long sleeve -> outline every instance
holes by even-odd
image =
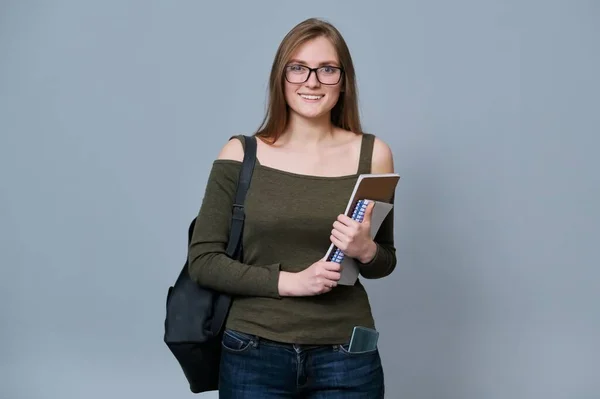
[[[241,163],[235,161],[217,160],[213,164],[207,183],[201,206],[198,214],[188,252],[189,272],[192,279],[202,285],[228,294],[244,296],[257,296],[279,298],[278,287],[280,264],[258,265],[250,265],[234,260],[227,256],[226,249],[229,237],[232,209]]]
[[[374,239],[377,246],[377,250],[373,259],[367,263],[362,263],[358,262],[360,274],[367,279],[376,279],[385,277],[392,273],[396,266],[397,261],[396,256],[396,252],[394,244],[394,208],[392,208],[382,223]],[[392,198],[392,203],[395,201]]]

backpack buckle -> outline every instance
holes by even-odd
[[[244,206],[244,205],[234,203],[232,206],[233,208],[233,214],[232,218],[234,219],[243,221],[245,219]]]

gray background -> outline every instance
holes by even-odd
[[[356,62],[364,126],[390,144],[402,179],[397,192],[396,233],[399,267],[390,278],[366,283],[382,335],[380,343],[390,398],[474,399],[535,398],[600,398],[599,228],[600,221],[599,140],[600,5],[595,1],[379,1],[225,2],[175,1],[5,1],[0,1],[0,235],[2,263],[0,279],[0,399],[191,398],[182,373],[162,341],[165,293],[184,263],[187,225],[197,211],[211,163],[230,135],[251,132],[258,126],[264,110],[269,69],[277,46],[288,29],[308,16],[328,17],[344,33]]]

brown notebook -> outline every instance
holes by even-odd
[[[351,194],[345,213],[347,216],[351,216],[352,211],[359,200],[363,200],[365,199],[387,203],[391,202],[394,195],[397,184],[400,178],[399,174],[393,173],[389,173],[387,174],[363,174],[359,175],[352,194]]]

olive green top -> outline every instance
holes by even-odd
[[[304,344],[331,344],[348,342],[354,326],[375,327],[367,293],[359,279],[354,286],[338,286],[329,292],[321,295],[301,297],[280,297],[278,293],[279,271],[299,272],[323,258],[330,245],[330,234],[333,222],[345,209],[359,174],[370,173],[374,136],[365,133],[362,138],[359,166],[356,174],[337,177],[324,177],[292,173],[262,165],[257,161],[245,204],[246,218],[243,235],[243,263],[230,259],[225,253],[232,213],[231,209],[235,193],[241,161],[216,159],[210,173],[189,249],[189,269],[191,277],[201,284],[234,296],[226,327],[280,342]],[[374,259],[367,264],[359,264],[361,277],[373,279],[389,275],[395,267],[396,260],[393,236],[393,210],[384,221],[375,239],[377,251]],[[243,145],[243,138],[238,136]]]

